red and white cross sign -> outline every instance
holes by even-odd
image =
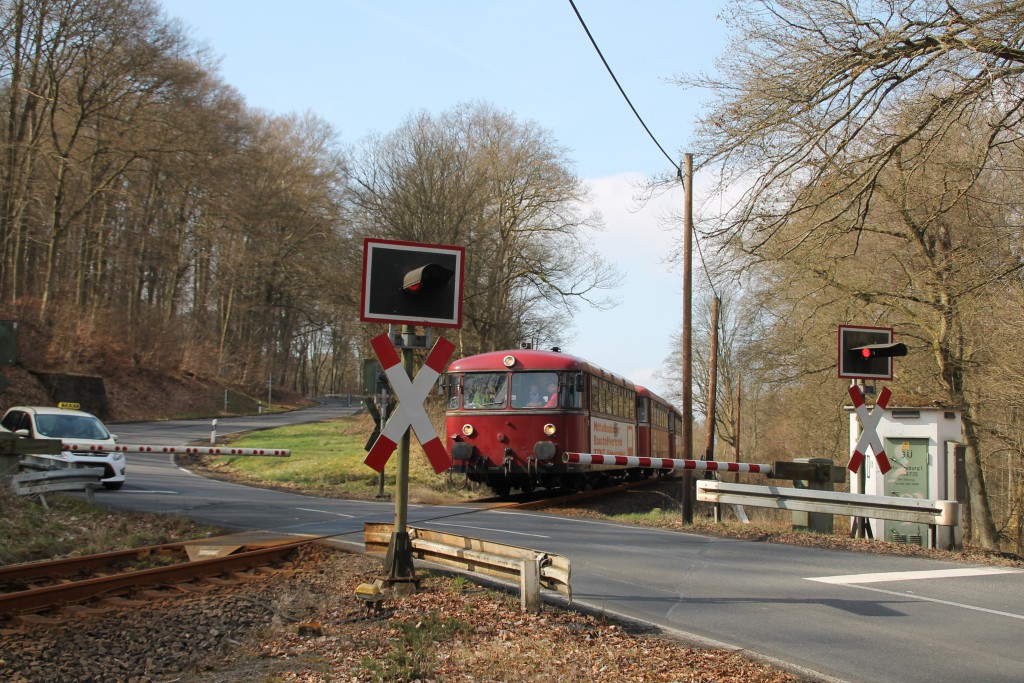
[[[855,448],[848,467],[853,472],[858,472],[864,460],[866,449],[870,447],[874,455],[880,471],[883,475],[889,471],[891,467],[880,438],[877,432],[877,427],[892,395],[888,388],[883,388],[881,393],[876,403],[876,409],[869,412],[860,389],[858,385],[851,385],[848,390],[862,425],[862,432]]]
[[[443,338],[439,338],[429,353],[423,366],[413,380],[409,377],[401,363],[399,356],[388,335],[383,334],[371,340],[371,344],[391,385],[399,403],[371,448],[364,463],[381,473],[399,441],[409,427],[413,429],[436,473],[440,474],[451,466],[452,461],[424,409],[423,402],[439,376],[455,348],[451,342]]]

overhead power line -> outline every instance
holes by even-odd
[[[671,156],[667,153],[644,121],[621,85],[600,49],[577,8],[573,0],[569,1],[580,23],[594,48],[615,84],[636,117],[648,135],[661,152],[672,165],[678,174],[681,174],[681,169],[679,164],[673,160]]]
[[[574,0],[569,0],[574,12],[587,35],[591,43],[618,89],[639,122],[647,133],[650,138],[665,157],[672,165],[680,181],[683,182],[683,169],[681,164],[676,163],[659,142],[647,125],[633,104],[608,63],[576,6]],[[698,253],[704,271],[714,295],[719,296],[698,239],[694,238]]]

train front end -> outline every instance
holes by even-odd
[[[515,489],[530,491],[536,488],[556,488],[567,484],[561,458],[562,452],[576,450],[586,432],[585,420],[580,404],[583,376],[579,359],[555,351],[523,350],[486,353],[458,360],[450,365],[445,380],[447,396],[446,427],[446,444],[453,459],[452,473],[488,486],[498,495],[505,496]]]

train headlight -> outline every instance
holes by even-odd
[[[475,430],[472,425],[467,423],[463,425],[461,431],[464,436],[469,437],[473,436],[475,434]]]
[[[549,437],[555,436],[557,430],[554,424],[549,423],[544,425],[543,430],[544,434]]]
[[[510,368],[514,366],[516,361],[515,357],[511,355],[506,355],[503,359],[503,363],[505,366]]]

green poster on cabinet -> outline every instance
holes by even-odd
[[[889,496],[923,499],[929,499],[929,473],[928,469],[930,440],[926,438],[885,438],[884,443],[885,450],[892,467],[884,476],[884,495]],[[894,542],[927,546],[928,525],[906,522],[886,522],[885,540]]]

